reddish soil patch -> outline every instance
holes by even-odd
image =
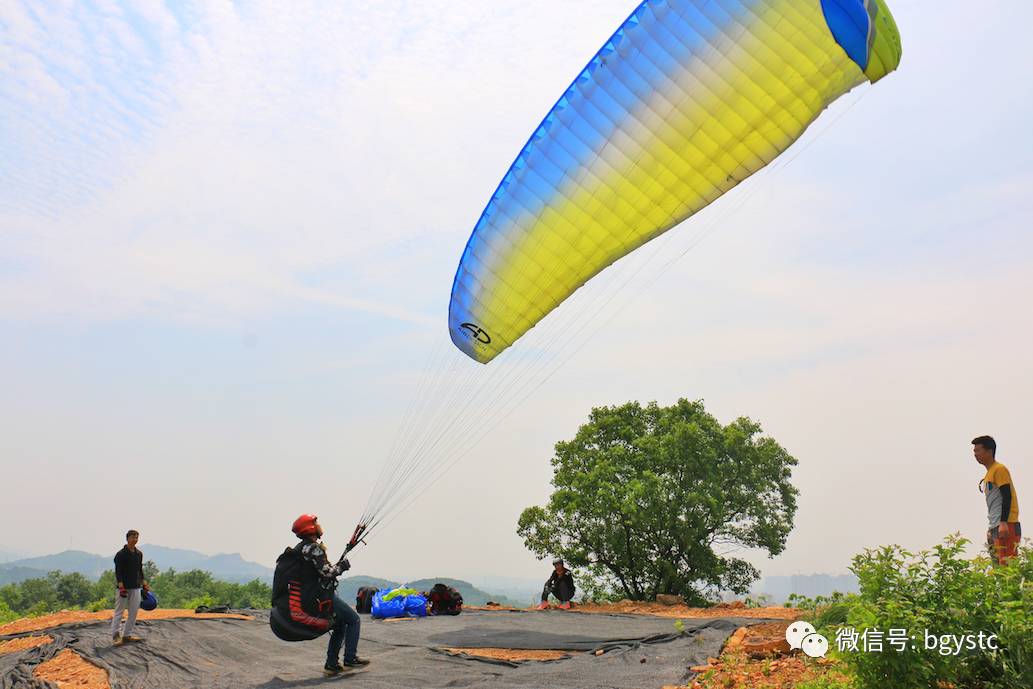
[[[70,649],[64,649],[52,659],[37,666],[33,674],[37,678],[56,684],[61,689],[71,688],[82,689],[111,689],[106,671],[90,663]]]
[[[0,634],[16,634],[47,629],[65,624],[93,621],[110,621],[113,614],[112,610],[94,612],[84,611],[65,610],[60,612],[33,618],[25,618],[14,621],[0,627]],[[203,619],[212,619],[223,618],[249,620],[254,618],[250,616],[237,614],[195,613],[191,610],[161,609],[152,611],[140,610],[137,620],[153,620],[185,617]]]
[[[678,618],[704,618],[727,617],[761,618],[782,619],[791,621],[799,618],[802,612],[794,608],[776,607],[753,608],[726,606],[718,606],[707,608],[695,608],[684,605],[675,605],[669,606],[654,602],[627,601],[625,602],[601,604],[588,603],[576,605],[576,611],[592,613],[611,613],[639,614]]]
[[[794,689],[799,683],[825,677],[846,680],[845,675],[838,671],[835,661],[824,659],[814,660],[800,654],[784,657],[759,660],[750,658],[746,654],[737,651],[723,654],[719,660],[711,658],[706,666],[690,668],[700,674],[684,689]]]
[[[541,661],[556,660],[569,657],[569,652],[554,650],[521,650],[498,648],[445,648],[444,650],[452,654],[462,654],[509,661]]]
[[[772,622],[740,628],[728,639],[720,658],[709,658],[707,664],[689,669],[698,674],[687,687],[664,687],[664,689],[795,689],[798,683],[825,677],[840,680],[846,679],[835,661],[827,659],[811,659],[796,651],[790,651],[784,637],[787,623]]]
[[[49,636],[44,635],[42,636],[28,636],[4,641],[0,641],[0,655],[22,651],[49,643],[53,642],[53,638]]]

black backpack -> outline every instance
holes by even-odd
[[[458,590],[454,588],[441,583],[436,583],[430,591],[424,594],[430,604],[430,615],[457,615],[461,613],[462,609],[463,600],[462,596]]]
[[[302,557],[301,550],[303,543],[288,549],[277,558],[272,590],[272,608],[270,616],[270,627],[276,636],[285,641],[302,641],[314,639],[327,632],[333,623],[334,614],[333,607],[334,587],[325,588],[317,570],[313,564]]]
[[[374,595],[378,589],[374,587],[361,587],[357,590],[356,601],[356,612],[363,614],[371,614],[372,608],[372,600]]]

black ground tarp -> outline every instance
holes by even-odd
[[[717,656],[726,637],[739,626],[762,622],[752,618],[684,619],[684,633],[677,631],[673,618],[552,611],[542,612],[469,611],[457,616],[379,622],[363,615],[359,653],[373,661],[369,668],[334,678],[322,678],[327,636],[311,642],[287,643],[276,639],[269,630],[266,611],[246,611],[256,616],[255,621],[189,618],[138,622],[138,632],[146,641],[112,647],[107,622],[72,624],[47,631],[55,643],[0,657],[0,689],[54,688],[31,677],[34,667],[68,647],[109,672],[112,689],[218,689],[316,687],[333,684],[378,689],[513,687],[588,689],[640,689],[687,682],[690,666],[704,664],[708,656]],[[549,649],[570,651],[569,658],[546,662],[507,662],[448,655],[441,648],[472,648]]]

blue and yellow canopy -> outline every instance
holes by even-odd
[[[539,125],[502,180],[477,223],[463,253],[454,281],[449,312],[450,336],[458,348],[482,364],[492,360],[587,281],[614,262],[693,215],[784,152],[833,101],[864,81],[875,82],[897,67],[902,52],[898,30],[883,0],[644,0],[598,52]]]

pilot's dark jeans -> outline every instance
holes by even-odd
[[[329,667],[335,666],[339,661],[342,644],[344,645],[344,658],[347,662],[356,658],[360,629],[360,617],[352,607],[335,595],[334,600],[335,623],[330,629],[330,636],[326,664]]]

